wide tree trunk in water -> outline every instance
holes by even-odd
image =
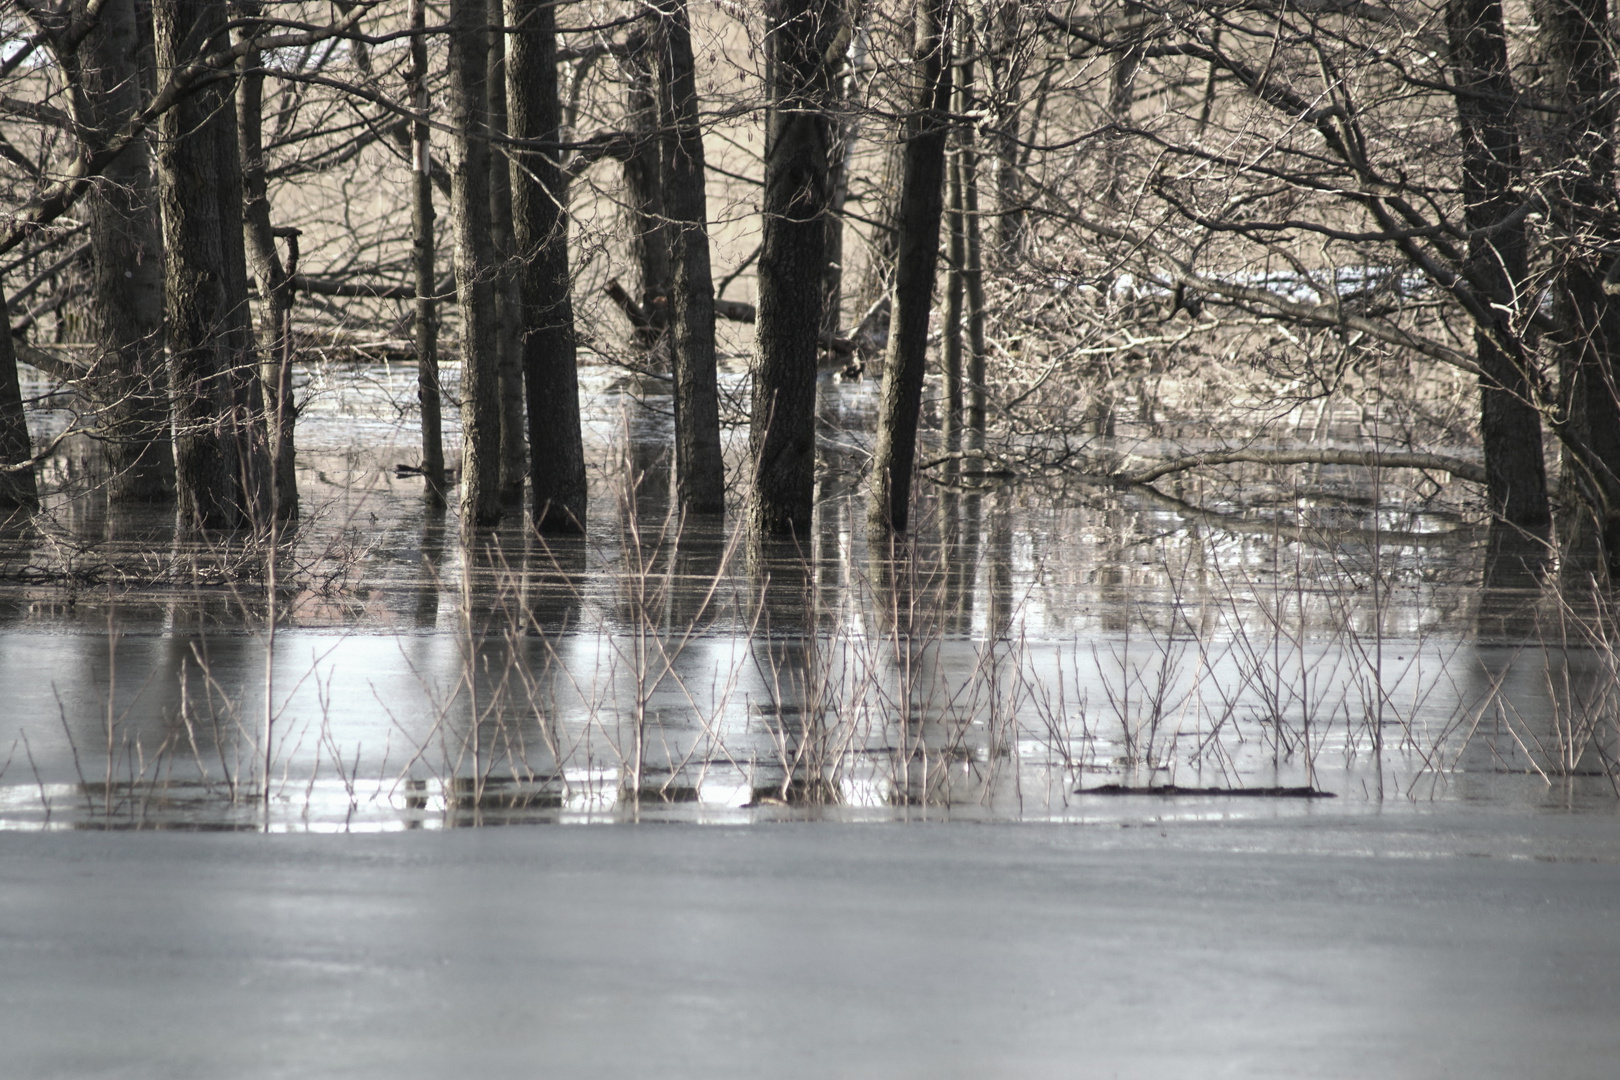
[[[847,48],[848,31],[836,0],[772,0],[766,6],[769,109],[766,132],[762,247],[758,262],[758,297],[750,437],[751,467],[750,531],[754,536],[792,534],[807,538],[812,512],[815,453],[815,404],[822,279],[827,235],[829,116],[829,62]]]
[[[582,532],[585,528],[587,491],[580,421],[577,366],[568,247],[567,185],[556,151],[513,152],[511,172],[513,210],[523,310],[523,363],[527,398],[532,525],[541,532]],[[510,0],[508,21],[512,28],[508,65],[509,130],[516,139],[557,141],[561,122],[556,63],[555,10],[550,0]]]
[[[718,513],[724,510],[724,465],[720,440],[714,319],[714,294],[707,229],[704,154],[686,0],[662,0],[659,66],[660,126],[665,129],[662,183],[672,268],[671,320],[676,442],[675,466],[677,494],[683,513]]]
[[[505,150],[492,148],[490,183],[491,229],[495,247],[496,275],[494,282],[497,326],[496,336],[501,408],[501,499],[509,505],[521,505],[526,474],[523,380],[521,349],[521,298],[514,256],[511,185]],[[509,130],[506,82],[506,34],[494,29],[489,36],[488,90],[490,131],[502,136]],[[492,28],[504,27],[504,0],[486,0],[486,20]]]
[[[95,347],[95,396],[100,412],[97,425],[108,467],[110,497],[119,502],[163,502],[174,495],[174,462],[169,427],[169,397],[163,358],[163,250],[156,184],[148,142],[138,139],[111,162],[85,203],[91,249],[88,330]],[[143,108],[142,47],[134,0],[106,0],[91,31],[81,39],[73,55],[61,57],[70,82],[73,111],[89,154],[103,147]],[[91,0],[74,0],[75,15],[82,19]]]
[[[413,331],[418,367],[418,393],[422,440],[422,467],[428,505],[435,510],[445,508],[445,486],[440,384],[439,377],[433,189],[429,123],[424,120],[411,122],[413,275],[416,293]],[[430,106],[425,0],[411,0],[411,65],[407,79],[413,110],[425,117]]]
[[[455,240],[455,272],[461,321],[462,395],[463,439],[461,513],[464,528],[495,525],[501,517],[500,481],[501,477],[499,386],[496,347],[496,318],[493,282],[494,258],[490,224],[490,150],[487,125],[487,70],[488,48],[484,0],[450,0],[449,69],[452,138],[451,171],[451,217]]]
[[[248,322],[241,211],[242,197],[232,84],[222,79],[197,91],[163,114],[159,122],[159,178],[166,254],[165,285],[178,507],[182,523],[193,528],[239,527],[254,520],[262,475],[255,453],[263,453],[263,436],[256,437],[252,390],[258,385],[248,354]],[[154,0],[153,13],[160,79],[204,50],[226,45],[225,6],[200,0]]]
[[[661,175],[667,134],[661,129],[657,88],[658,36],[638,26],[628,34],[622,64],[626,87],[624,129],[631,141],[623,162],[630,255],[638,271],[639,282],[634,294],[649,319],[649,326],[635,328],[633,339],[638,349],[647,350],[656,344],[668,322],[669,300],[673,285],[670,239]]]
[[[1557,342],[1561,350],[1561,416],[1555,429],[1562,442],[1561,483],[1569,510],[1561,525],[1566,567],[1578,573],[1620,569],[1620,405],[1616,398],[1614,353],[1620,348],[1620,316],[1605,291],[1605,271],[1613,264],[1617,214],[1614,200],[1615,70],[1606,4],[1599,0],[1542,0],[1534,4],[1548,102],[1560,110],[1562,144],[1551,148],[1562,160],[1545,193],[1552,222],[1567,239],[1557,250],[1552,287],[1554,319],[1560,324]]]
[[[36,478],[31,461],[33,451],[20,392],[20,385],[14,345],[7,317],[5,326],[0,326],[0,510],[30,509],[38,505]],[[4,285],[0,281],[0,296],[4,296]],[[0,515],[1,525],[9,515]],[[0,313],[4,313],[4,304],[0,302]]]
[[[945,22],[946,0],[921,0],[916,9],[916,40],[913,55],[914,106],[904,125],[905,150],[899,213],[899,253],[873,463],[869,524],[877,532],[904,531],[908,524],[911,483],[923,383],[926,369],[927,331],[933,291],[942,208],[946,140],[951,82],[946,57],[948,50]]]
[[[1512,105],[1515,95],[1509,65],[1500,0],[1450,0],[1448,8],[1451,60],[1462,143],[1462,173],[1465,221],[1469,233],[1469,278],[1489,291],[1498,317],[1497,326],[1476,326],[1474,337],[1481,374],[1481,429],[1487,476],[1487,499],[1491,514],[1509,525],[1532,529],[1547,525],[1549,518],[1540,416],[1528,374],[1528,358],[1511,313],[1528,293],[1527,240],[1524,225],[1509,220],[1522,199],[1519,142]]]
[[[292,392],[292,355],[293,257],[284,265],[276,246],[276,232],[272,220],[262,136],[263,73],[259,51],[253,49],[243,56],[237,94],[239,147],[243,173],[243,214],[245,247],[263,305],[263,358],[259,365],[262,399],[265,405],[270,471],[269,492],[276,519],[286,520],[297,517],[299,507],[295,468],[296,409]],[[242,3],[238,10],[257,16],[262,5]],[[289,233],[290,253],[297,250],[297,237]]]

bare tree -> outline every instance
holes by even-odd
[[[753,535],[807,534],[812,514],[814,472],[816,375],[827,230],[830,72],[849,43],[850,29],[838,4],[830,0],[773,0],[766,8],[768,55],[768,103],[763,202],[763,241],[758,263],[758,314],[750,433],[752,472],[749,523]]]
[[[511,154],[513,209],[523,308],[523,359],[527,398],[533,527],[542,532],[582,532],[585,528],[587,493],[580,419],[575,336],[568,245],[568,184],[560,163],[561,104],[558,91],[555,9],[547,0],[510,0],[508,10],[512,30],[508,60],[510,133],[526,145]]]
[[[949,54],[948,0],[919,0],[916,7],[912,81],[915,105],[904,126],[904,167],[898,217],[899,250],[873,463],[869,526],[879,532],[904,531],[908,526],[912,475],[926,363],[928,325],[937,263],[951,87]]]
[[[463,454],[461,471],[463,528],[496,524],[501,516],[501,480],[499,382],[494,284],[495,262],[490,225],[490,145],[487,109],[488,47],[484,0],[451,0],[449,23],[449,69],[452,137],[451,176],[451,220],[455,236],[455,269],[461,324]]]
[[[724,510],[725,477],[720,435],[714,324],[715,308],[708,236],[703,147],[689,19],[685,0],[663,0],[660,6],[659,45],[659,85],[660,127],[666,130],[661,182],[672,268],[671,318],[676,440],[675,467],[677,492],[683,512],[716,514]]]

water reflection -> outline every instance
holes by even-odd
[[[893,543],[867,544],[860,473],[868,391],[822,384],[823,460],[814,525],[804,541],[745,542],[728,519],[680,520],[671,514],[667,418],[643,387],[640,403],[595,406],[595,427],[618,440],[599,452],[588,536],[540,539],[515,518],[469,544],[390,470],[410,454],[311,431],[302,475],[309,511],[278,553],[281,621],[271,643],[262,571],[269,551],[245,537],[179,538],[161,514],[114,511],[92,499],[0,533],[0,677],[13,694],[0,737],[13,751],[0,779],[0,825],[54,823],[395,827],[618,816],[969,814],[1020,817],[1094,814],[1097,798],[1075,792],[1106,783],[1207,788],[1311,785],[1366,802],[1383,786],[1391,798],[1613,798],[1620,723],[1614,620],[1605,598],[1547,592],[1542,539],[1493,528],[1483,534],[1436,513],[1390,515],[1368,503],[1278,499],[1246,506],[1109,488],[1005,483],[948,475],[939,487],[920,486],[916,532]]]

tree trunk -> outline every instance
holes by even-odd
[[[639,285],[635,294],[648,323],[634,328],[632,342],[643,352],[655,347],[668,323],[669,299],[673,287],[669,229],[661,179],[666,134],[661,130],[657,90],[658,43],[656,33],[650,35],[639,26],[628,34],[622,67],[626,83],[624,129],[631,143],[623,162],[630,254],[639,274]]]
[[[1563,113],[1549,123],[1563,122],[1559,167],[1546,192],[1552,222],[1567,239],[1557,249],[1552,289],[1554,318],[1560,325],[1562,415],[1556,430],[1562,442],[1561,483],[1569,510],[1561,528],[1567,567],[1584,574],[1601,568],[1620,572],[1620,410],[1617,406],[1614,355],[1620,344],[1620,312],[1613,311],[1605,287],[1605,269],[1614,262],[1613,241],[1617,232],[1614,199],[1615,70],[1606,5],[1602,0],[1539,0],[1534,6],[1549,102]]]
[[[33,451],[20,390],[20,384],[14,345],[7,316],[4,326],[0,326],[0,509],[33,508],[38,505],[35,471],[31,462]],[[0,283],[0,298],[4,295],[3,283]],[[6,306],[0,300],[0,312],[4,312]]]
[[[113,501],[143,503],[168,501],[174,494],[174,462],[168,422],[169,398],[163,359],[163,248],[156,185],[148,142],[138,139],[109,164],[86,203],[91,249],[91,301],[88,307],[89,336],[94,343],[95,395],[100,408],[99,427],[109,471],[109,490]],[[145,106],[141,64],[142,42],[133,0],[106,0],[93,29],[81,40],[73,58],[62,58],[71,75],[74,114],[87,143],[86,156],[105,146]],[[75,0],[75,16],[83,19],[89,0]]]
[[[166,257],[165,284],[178,506],[181,523],[196,528],[234,528],[251,522],[255,511],[256,482],[251,417],[242,391],[246,317],[245,267],[230,260],[242,258],[241,189],[232,87],[222,78],[185,98],[159,118],[159,175]],[[159,75],[191,61],[201,50],[226,44],[225,6],[200,0],[153,0],[153,11]]]
[[[414,335],[418,368],[418,393],[422,439],[422,469],[426,484],[426,498],[431,508],[441,509],[446,505],[440,386],[437,344],[438,333],[432,165],[430,149],[430,124],[424,120],[412,122],[410,131],[412,172],[412,261],[416,294],[414,306]],[[427,0],[411,0],[411,65],[408,82],[414,112],[426,116],[430,107],[425,6]]]
[[[243,173],[244,244],[264,306],[263,330],[265,355],[259,366],[262,399],[265,403],[270,467],[270,496],[277,520],[289,520],[298,516],[298,494],[295,470],[295,441],[296,410],[292,392],[291,367],[293,349],[291,326],[294,266],[284,265],[276,248],[262,141],[262,110],[264,75],[258,50],[252,50],[243,56],[238,85],[238,140]],[[239,5],[251,15],[259,14],[260,3]],[[296,237],[290,237],[292,251],[296,251]]]
[[[995,0],[987,29],[990,39],[987,58],[990,71],[993,117],[997,224],[997,257],[1001,265],[1013,266],[1021,259],[1025,227],[1025,209],[1018,140],[1022,105],[1021,84],[1024,64],[1017,54],[1022,31],[1021,0]]]
[[[841,54],[849,36],[836,0],[772,0],[766,6],[769,81],[763,200],[763,241],[758,263],[758,304],[750,437],[752,478],[749,524],[753,536],[792,534],[808,539],[813,499],[817,357],[822,298],[819,284],[825,263],[827,229],[829,118],[828,58]]]
[[[455,240],[455,275],[461,322],[463,454],[461,472],[461,509],[463,528],[495,525],[501,517],[500,417],[493,276],[495,263],[490,225],[490,148],[487,124],[487,71],[488,49],[484,0],[451,0],[449,11],[449,82],[452,136],[451,173],[451,217]]]
[[[497,272],[494,280],[497,326],[496,333],[501,409],[501,498],[505,504],[521,506],[527,467],[525,444],[525,417],[521,344],[521,300],[514,256],[512,201],[510,174],[504,149],[492,150],[490,181],[491,223]],[[506,82],[506,34],[492,29],[490,36],[488,79],[490,130],[503,135],[509,130]],[[486,0],[488,25],[497,28],[504,26],[503,0]]]
[[[943,199],[944,148],[948,125],[951,82],[947,63],[948,39],[945,23],[947,0],[919,0],[916,11],[916,36],[913,57],[914,110],[906,118],[904,164],[899,211],[900,245],[874,455],[869,523],[876,533],[903,532],[908,526],[911,481],[926,360],[928,322],[932,300]]]
[[[821,328],[823,337],[834,338],[841,336],[845,252],[843,215],[848,198],[851,170],[860,130],[860,114],[857,107],[858,79],[864,60],[865,30],[861,25],[853,29],[854,55],[839,58],[836,82],[837,113],[834,142],[830,153],[828,234],[825,269],[823,279],[823,315]],[[866,8],[860,8],[860,18],[866,18]]]
[[[672,267],[671,317],[676,441],[675,468],[678,499],[684,513],[721,513],[724,508],[724,467],[720,437],[714,324],[715,310],[706,215],[704,153],[686,0],[661,0],[660,99],[661,127],[670,134],[662,140],[665,151],[662,182]]]
[[[520,260],[523,315],[523,357],[528,409],[532,523],[539,532],[583,532],[586,523],[587,493],[581,430],[568,246],[567,183],[556,152],[513,152],[511,178],[516,242]],[[514,26],[508,59],[510,132],[517,138],[555,142],[559,138],[561,122],[556,56],[555,10],[549,0],[509,0],[510,23]]]
[[[1468,277],[1492,296],[1499,319],[1496,327],[1476,326],[1474,337],[1481,374],[1481,431],[1487,475],[1487,502],[1492,515],[1511,525],[1536,529],[1549,521],[1541,425],[1528,372],[1528,357],[1511,315],[1518,299],[1528,295],[1527,240],[1524,226],[1509,221],[1522,198],[1519,143],[1512,105],[1516,95],[1510,72],[1500,0],[1450,0],[1448,7],[1451,59],[1462,143],[1462,172],[1465,224],[1470,233]]]

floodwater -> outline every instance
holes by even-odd
[[[453,516],[428,512],[412,477],[414,370],[334,367],[311,370],[300,434],[304,519],[275,552],[276,589],[266,586],[267,544],[176,542],[170,522],[58,497],[34,524],[0,537],[0,1075],[67,1078],[560,1076],[781,1077],[1611,1077],[1620,1047],[1620,795],[1615,787],[1620,676],[1608,603],[1552,590],[1435,485],[1373,491],[1348,470],[1319,470],[1288,492],[1260,480],[1186,482],[1163,497],[1049,477],[921,484],[916,535],[897,551],[867,545],[861,490],[874,387],[823,384],[823,479],[807,549],[746,549],[725,522],[671,521],[667,486],[669,401],[661,383],[586,372],[593,497],[588,537],[542,544],[514,522],[464,547]],[[94,482],[81,447],[56,460],[49,482],[65,489]]]
[[[394,469],[414,461],[413,368],[330,366],[309,371],[299,437],[305,518],[276,554],[277,590],[265,585],[266,545],[177,543],[167,520],[110,512],[94,498],[56,500],[41,523],[8,536],[0,608],[0,679],[11,697],[0,721],[0,826],[15,828],[397,829],[564,820],[1109,820],[1143,811],[1191,819],[1362,812],[1435,802],[1613,811],[1618,799],[1616,664],[1605,608],[1559,601],[1524,572],[1480,588],[1486,533],[1432,490],[1422,502],[1385,489],[1376,505],[1353,472],[1323,468],[1295,491],[1189,484],[1176,498],[1047,479],[1010,482],[976,475],[920,485],[916,535],[898,550],[867,545],[861,492],[876,386],[824,381],[817,521],[807,546],[748,550],[727,523],[670,517],[668,384],[591,369],[586,390],[593,500],[587,538],[539,542],[516,520],[464,547],[453,516],[427,510],[419,481]],[[48,480],[67,489],[94,473],[82,450],[63,456]]]

